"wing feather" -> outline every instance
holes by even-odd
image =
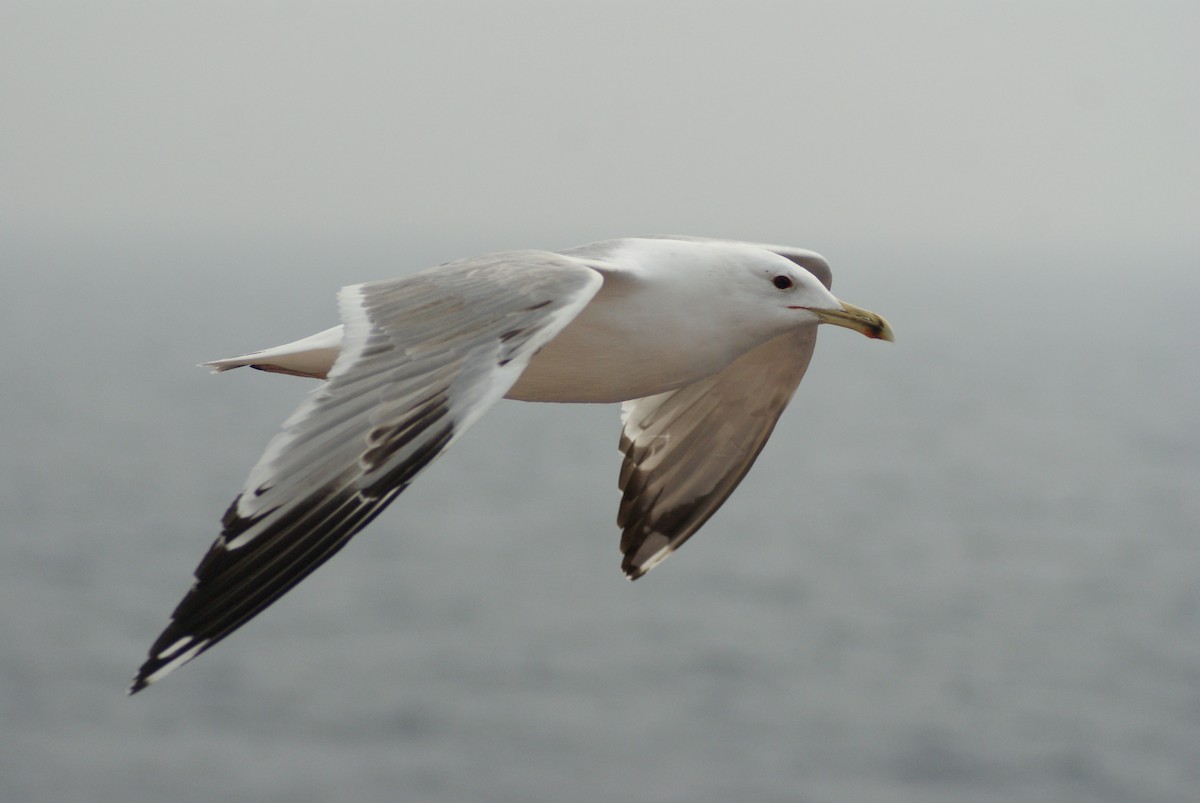
[[[622,407],[623,429],[620,448],[625,455],[617,484],[623,493],[618,516],[621,529],[622,568],[630,579],[637,579],[667,557],[704,524],[735,489],[755,461],[807,369],[815,346],[816,326],[777,337],[742,356],[717,374],[673,391],[627,402]]]
[[[534,251],[491,255],[449,264],[407,278],[347,287],[338,296],[344,327],[341,352],[323,385],[312,392],[270,443],[223,519],[223,531],[197,568],[195,582],[152,647],[130,690],[134,693],[197,656],[263,610],[337,552],[512,386],[535,352],[560,332],[587,304],[602,284],[602,275],[577,258]]]

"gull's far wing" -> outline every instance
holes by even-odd
[[[512,386],[535,352],[560,332],[586,305],[602,285],[602,275],[577,259],[538,250],[490,255],[452,263],[405,278],[347,287],[339,293],[339,308],[345,326],[341,352],[325,383],[311,393],[271,442],[223,519],[223,530],[196,570],[195,584],[176,609],[167,628],[154,643],[130,690],[134,693],[200,654],[268,606],[340,549]]]
[[[775,338],[740,357],[717,374],[673,391],[624,403],[622,410],[623,430],[620,444],[624,457],[618,484],[623,493],[617,523],[621,529],[622,570],[633,581],[661,562],[701,527],[730,495],[753,464],[807,369],[816,342],[816,325]]]

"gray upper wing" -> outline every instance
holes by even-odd
[[[753,464],[807,369],[816,342],[816,325],[774,339],[743,355],[717,374],[677,390],[624,403],[622,408],[623,428],[620,446],[625,455],[618,483],[623,495],[618,516],[621,532],[622,570],[634,580],[658,564],[699,529],[730,495]]]
[[[198,655],[260,612],[339,550],[510,388],[535,352],[556,335],[586,306],[602,284],[602,276],[577,259],[533,250],[491,255],[449,264],[405,278],[347,287],[338,296],[345,328],[342,350],[325,383],[313,391],[270,444],[224,517],[222,532],[196,570],[196,581],[153,646],[130,691],[136,691]]]

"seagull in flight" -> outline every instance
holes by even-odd
[[[829,264],[815,252],[791,247],[679,236],[612,239],[559,252],[532,250],[493,253],[452,262],[402,278],[348,286],[337,294],[341,325],[293,343],[205,364],[218,372],[243,367],[322,380],[275,435],[222,519],[222,530],[195,571],[195,580],[133,680],[131,695],[200,655],[254,617],[335,554],[502,397],[531,402],[621,403],[620,546],[624,574],[633,581],[664,561],[708,520],[748,472],[810,364],[819,323],[833,324],[891,342],[894,336],[886,319],[833,297]]]

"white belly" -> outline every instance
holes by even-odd
[[[726,328],[711,320],[674,318],[671,327],[655,327],[653,322],[660,318],[653,294],[625,297],[620,304],[596,303],[602,294],[621,295],[621,289],[608,282],[590,305],[534,357],[505,397],[524,401],[614,403],[670,391],[715,373],[760,342],[747,332],[742,338],[725,331],[715,334],[714,328]]]

